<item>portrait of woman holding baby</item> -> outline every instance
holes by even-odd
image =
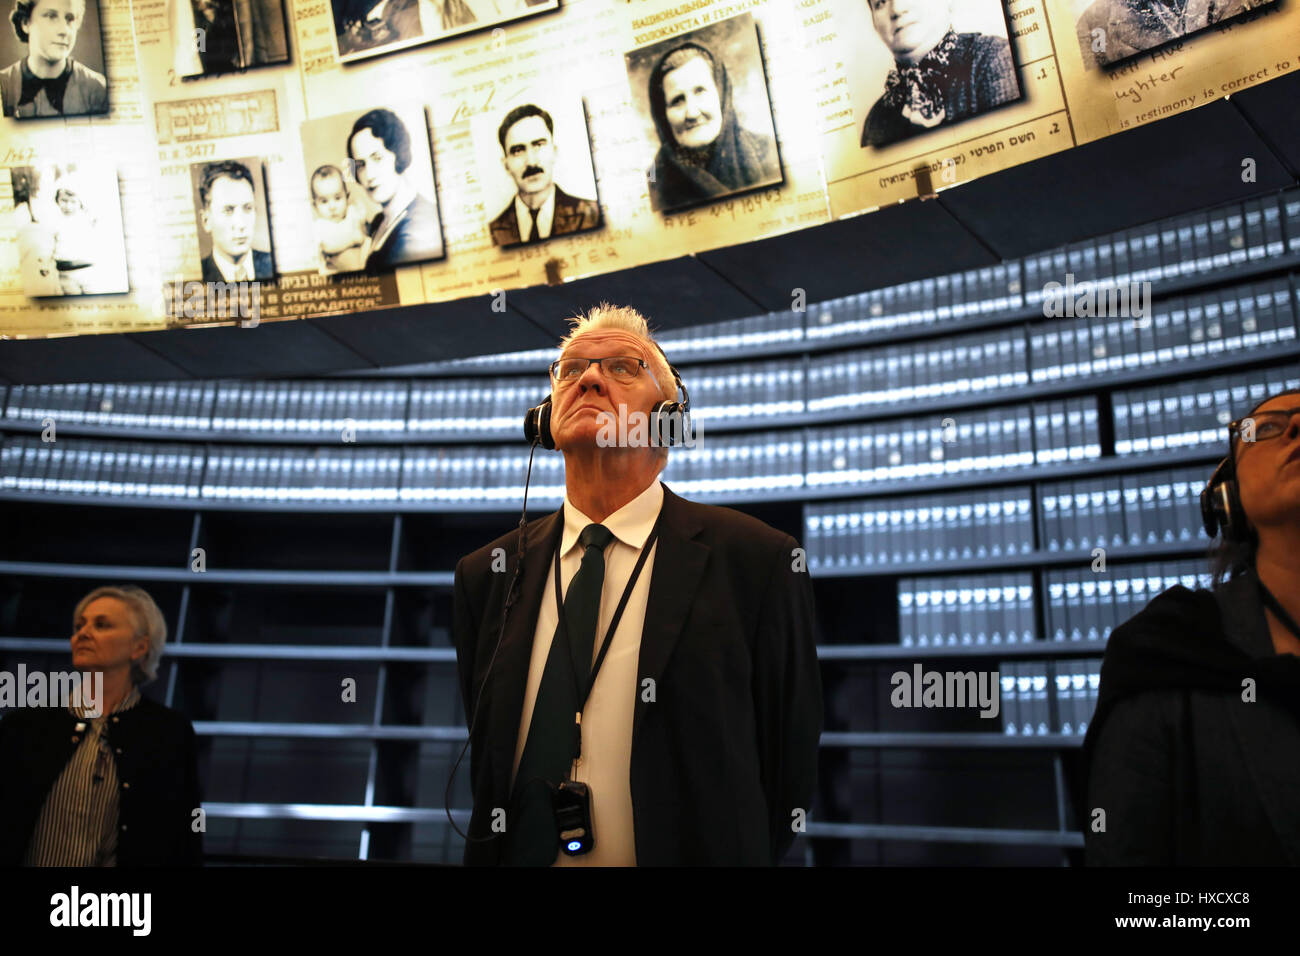
[[[397,266],[440,258],[445,254],[440,217],[433,180],[432,160],[423,107],[416,105],[342,114],[309,121],[301,127],[314,237],[323,273],[390,271]]]

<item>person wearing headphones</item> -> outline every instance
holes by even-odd
[[[1229,425],[1229,450],[1200,497],[1207,534],[1220,537],[1212,552],[1215,586],[1211,589],[1170,588],[1111,634],[1103,661],[1098,707],[1084,739],[1083,824],[1088,865],[1300,865],[1300,675],[1300,409],[1300,389],[1275,394]]]
[[[638,311],[604,304],[577,318],[551,370],[551,395],[526,417],[526,438],[564,454],[566,495],[560,511],[525,524],[460,560],[455,573],[453,636],[471,749],[473,810],[465,852],[466,865],[770,865],[779,863],[806,819],[814,792],[823,712],[811,583],[796,539],[738,511],[686,501],[659,481],[671,441],[688,431],[689,397]]]

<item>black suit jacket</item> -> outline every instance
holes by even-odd
[[[1104,714],[1101,706],[1088,730],[1084,759],[1090,754],[1087,799],[1081,815],[1088,865],[1197,866],[1300,865],[1300,718],[1262,692],[1254,702],[1243,702],[1240,683],[1235,684],[1224,691],[1180,687],[1154,688],[1120,697]],[[1175,587],[1159,595],[1144,610],[1110,635],[1106,655],[1108,662],[1120,644],[1157,629],[1183,638],[1208,629],[1256,660],[1276,657],[1252,571],[1212,591]],[[1105,832],[1092,829],[1093,808],[1105,809]],[[1103,662],[1102,695],[1107,693],[1108,668]]]
[[[794,839],[795,809],[809,811],[815,788],[818,746],[823,720],[821,685],[815,646],[813,592],[807,571],[794,571],[796,540],[739,511],[685,501],[666,487],[639,658],[630,773],[637,865],[765,865],[778,863]],[[472,837],[491,835],[492,809],[506,808],[535,628],[548,572],[562,530],[562,511],[530,522],[520,589],[486,685],[483,681],[498,637],[505,594],[515,570],[518,529],[462,559],[456,567],[453,633],[467,724],[479,706],[471,741]],[[502,838],[467,843],[465,864],[488,865],[501,863]],[[495,548],[505,548],[509,573],[492,572]],[[647,702],[640,690],[645,677],[655,680],[655,702]]]
[[[131,785],[120,789],[118,867],[199,865],[202,858],[202,834],[193,831],[193,811],[201,806],[195,735],[189,720],[178,712],[144,697],[131,709],[111,716],[107,732],[114,754],[120,783]],[[0,858],[0,866],[20,866],[47,795],[79,745],[72,742],[77,717],[61,708],[21,708],[10,711],[0,722]]]
[[[274,265],[272,255],[268,252],[252,249],[255,280],[272,278],[274,274]],[[204,282],[222,282],[226,281],[216,264],[213,255],[209,254],[201,260],[202,272],[202,278]]]
[[[557,185],[555,189],[555,209],[550,238],[596,228],[600,223],[600,210],[596,201],[574,197],[566,193]],[[515,201],[513,196],[504,211],[490,223],[490,231],[494,245],[505,246],[520,244],[524,241],[521,235]]]

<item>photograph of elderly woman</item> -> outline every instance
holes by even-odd
[[[108,94],[97,0],[10,0],[9,30],[0,30],[0,63],[10,64],[0,70],[0,97],[4,115],[18,119],[102,114],[108,111]]]
[[[751,14],[746,13],[624,54],[634,103],[643,117],[654,155],[647,172],[651,208],[665,212],[713,201],[744,191],[784,182],[757,30]]]
[[[856,36],[860,36],[860,52],[855,69],[870,83],[862,107],[871,104],[862,122],[860,146],[879,148],[978,116],[1022,99],[1022,91],[1008,36],[1006,16],[1002,0],[902,0],[842,0]]]

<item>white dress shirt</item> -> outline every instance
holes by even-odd
[[[640,572],[582,713],[581,754],[572,778],[590,786],[595,844],[590,853],[574,857],[557,851],[556,866],[604,865],[631,866],[636,864],[630,777],[630,758],[638,679],[639,654],[657,542]],[[593,655],[595,660],[628,581],[663,505],[663,488],[657,477],[642,493],[600,523],[615,536],[604,552],[605,569]],[[537,694],[558,621],[554,590],[554,562],[552,553],[536,627],[511,780],[512,787],[525,746]],[[561,557],[561,585],[564,594],[581,564],[580,532],[592,522],[565,497]]]
[[[256,279],[252,247],[237,261],[231,259],[214,246],[212,250],[212,257],[215,265],[227,283],[239,281],[252,281]]]
[[[539,240],[548,238],[551,233],[555,208],[555,186],[551,185],[548,196],[537,213],[537,231]],[[532,212],[516,193],[515,204],[520,242],[527,242],[530,234],[532,219]]]

